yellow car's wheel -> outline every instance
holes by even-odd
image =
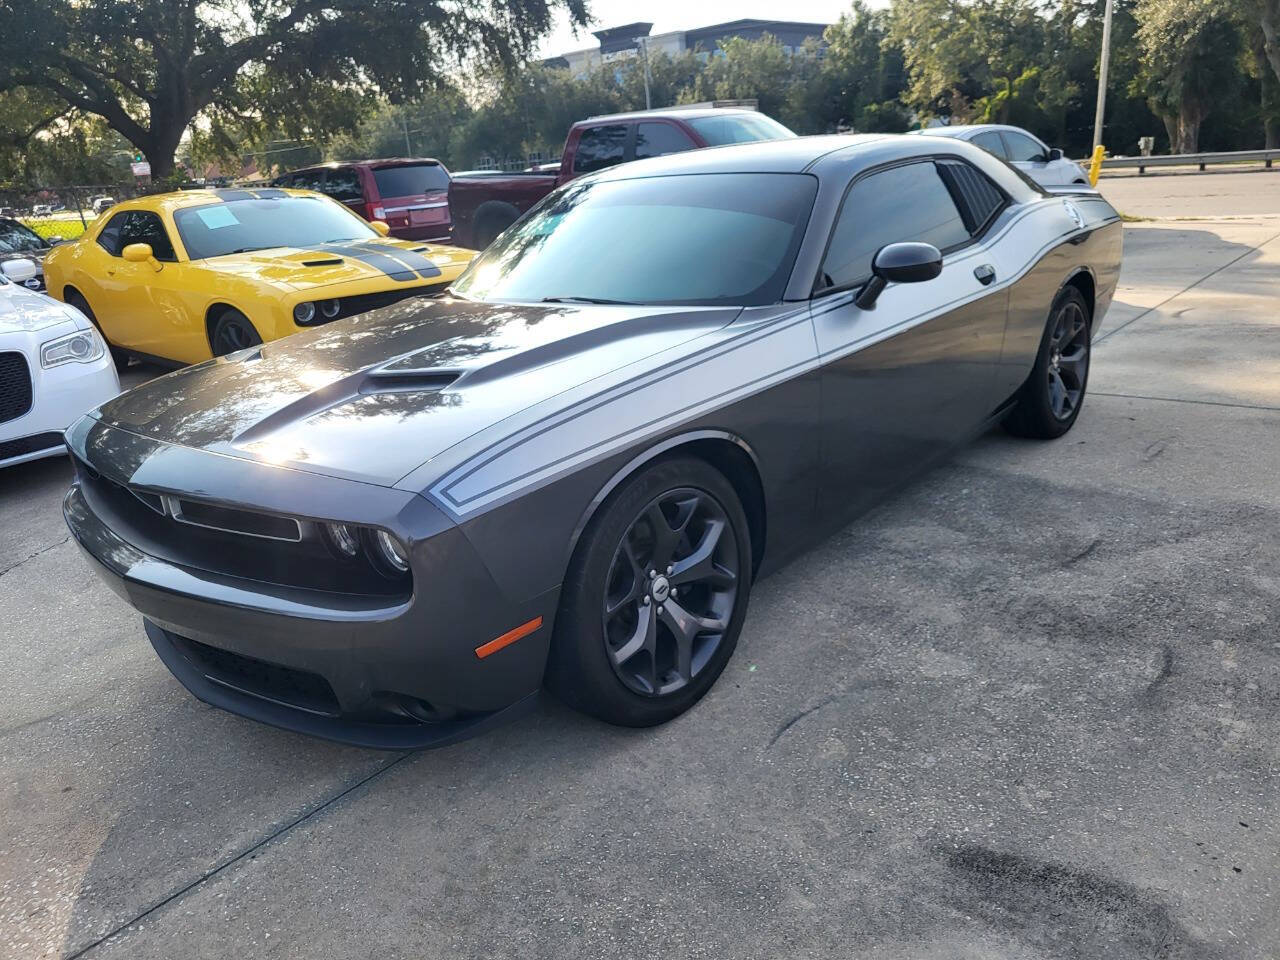
[[[210,334],[210,343],[213,356],[223,356],[250,347],[261,344],[263,340],[246,316],[234,309],[227,309],[222,312],[212,326]]]

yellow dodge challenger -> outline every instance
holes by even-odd
[[[197,190],[144,197],[112,207],[75,241],[57,246],[45,259],[47,292],[84,312],[100,329],[120,364],[132,357],[192,364],[406,298],[441,291],[469,264],[474,251],[386,237],[384,224],[370,224],[333,199],[314,192],[273,188]]]

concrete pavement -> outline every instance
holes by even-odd
[[[1120,300],[1100,331],[1088,405],[1074,432],[1055,444],[1028,443],[993,433],[777,575],[758,584],[739,650],[716,689],[691,713],[656,731],[613,730],[548,702],[529,720],[443,751],[391,756],[333,747],[209,710],[188,696],[153,657],[134,614],[96,581],[65,538],[56,506],[69,472],[61,460],[0,473],[0,773],[0,956],[187,957],[701,957],[1052,958],[1271,958],[1280,939],[1277,762],[1280,758],[1280,559],[1276,546],[1280,418],[1280,218],[1131,226]]]

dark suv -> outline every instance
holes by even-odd
[[[292,171],[274,179],[273,184],[278,186],[318,191],[344,203],[365,219],[386,221],[393,236],[406,239],[449,243],[451,224],[448,204],[449,172],[437,159],[413,159],[387,159],[325,164]]]

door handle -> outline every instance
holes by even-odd
[[[987,264],[978,266],[974,270],[974,275],[979,282],[985,286],[990,285],[996,278],[996,272],[993,266]]]

